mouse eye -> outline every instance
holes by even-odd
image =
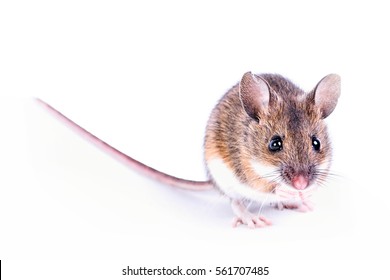
[[[281,137],[279,136],[274,136],[270,141],[268,147],[271,152],[277,152],[282,150],[283,148],[283,142]]]
[[[318,152],[320,150],[321,146],[320,142],[318,138],[314,136],[312,136],[312,145],[314,150]]]

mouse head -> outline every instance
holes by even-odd
[[[331,145],[324,119],[330,115],[336,106],[340,93],[340,77],[334,73],[323,78],[310,93],[305,93],[291,82],[281,76],[268,74],[256,76],[248,72],[243,77],[239,85],[239,93],[242,106],[246,113],[252,120],[249,129],[250,133],[245,145],[255,161],[261,164],[264,173],[266,169],[268,174],[259,174],[260,176],[273,178],[271,174],[276,174],[273,182],[284,183],[296,190],[302,190],[316,183],[322,183],[326,178],[329,169],[331,158]]]

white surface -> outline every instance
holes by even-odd
[[[50,272],[59,262],[25,263],[21,259],[46,260],[85,260],[85,265],[70,264],[81,279],[83,269],[105,267],[95,260],[131,260],[110,263],[112,267],[131,264],[149,265],[166,263],[187,265],[264,265],[270,262],[276,280],[278,276],[311,277],[327,277],[337,275],[389,275],[382,263],[388,263],[389,241],[388,216],[389,212],[388,147],[388,76],[389,54],[387,6],[377,1],[342,6],[340,2],[288,1],[279,4],[262,1],[185,2],[159,1],[137,3],[128,1],[68,1],[56,5],[49,1],[2,1],[0,12],[0,95],[1,152],[0,201],[0,259],[15,259],[7,265],[17,270],[18,260],[27,268],[16,277],[10,267],[7,275],[19,279],[33,271],[42,274],[39,279],[50,279]],[[338,106],[328,120],[335,150],[333,169],[339,176],[316,194],[316,211],[308,214],[264,209],[264,214],[275,222],[272,227],[254,230],[230,227],[232,212],[226,200],[214,192],[196,193],[177,190],[152,182],[127,169],[86,142],[31,102],[30,96],[41,97],[83,126],[121,150],[156,168],[186,178],[205,179],[202,149],[204,129],[210,111],[220,97],[248,70],[255,72],[275,72],[285,75],[309,91],[326,74],[334,72],[342,76],[342,94]]]

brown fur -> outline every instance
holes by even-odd
[[[270,90],[269,108],[267,112],[259,111],[256,119],[250,117],[244,109],[239,96],[239,83],[224,95],[212,112],[206,129],[205,146],[205,156],[206,162],[214,158],[221,158],[234,173],[241,182],[265,192],[273,191],[275,184],[269,182],[264,178],[259,178],[250,165],[250,160],[255,160],[263,164],[276,167],[280,170],[282,179],[287,183],[291,184],[292,176],[299,174],[307,174],[311,183],[316,177],[316,167],[320,164],[331,159],[331,149],[330,142],[320,110],[314,103],[314,92],[306,94],[291,82],[280,75],[263,74],[256,77],[260,77],[268,83]],[[282,136],[284,149],[280,152],[271,152],[268,148],[269,142],[274,135]],[[312,138],[314,134],[321,142],[321,149],[318,153],[312,149]]]

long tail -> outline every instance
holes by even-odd
[[[59,119],[66,124],[72,129],[85,138],[90,141],[96,146],[101,149],[127,166],[128,166],[150,178],[152,178],[162,183],[176,187],[191,190],[207,190],[212,189],[213,185],[211,181],[196,181],[188,180],[169,175],[148,166],[136,160],[113,147],[85,129],[42,100],[37,97],[36,101]]]

